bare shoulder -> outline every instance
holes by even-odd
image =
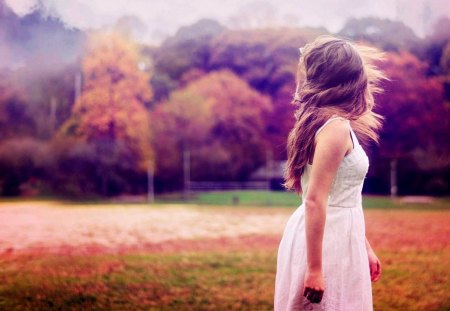
[[[323,126],[317,134],[315,140],[315,148],[314,157],[318,157],[323,158],[333,157],[340,161],[346,154],[350,153],[353,148],[353,144],[350,137],[350,123],[348,120],[341,118],[337,118],[330,121]]]
[[[308,198],[324,200],[329,192],[333,179],[341,162],[348,150],[350,138],[349,135],[350,125],[347,119],[336,118],[336,119],[331,120],[319,129],[316,136],[316,144],[313,156],[313,162],[310,177],[310,184],[308,190]]]
[[[350,124],[348,120],[341,118],[335,118],[327,123],[327,124],[320,129],[316,136],[316,143],[319,141],[327,141],[327,143],[334,142],[333,144],[341,145],[346,143],[348,139],[349,135],[350,128]]]

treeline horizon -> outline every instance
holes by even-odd
[[[324,28],[228,29],[215,21],[206,19],[182,28],[158,46],[139,44],[133,40],[129,29],[123,26],[107,30],[86,32],[65,29],[61,23],[35,16],[16,17],[2,9],[4,32],[0,37],[0,42],[9,44],[11,58],[20,63],[0,70],[0,195],[5,196],[31,195],[110,196],[125,194],[145,194],[148,174],[153,175],[156,192],[178,191],[183,188],[185,155],[189,153],[190,181],[247,181],[258,168],[269,163],[286,159],[285,147],[287,136],[294,123],[294,106],[290,104],[294,90],[299,48],[319,35],[330,34]],[[397,177],[398,194],[448,195],[450,191],[450,127],[449,122],[450,82],[450,19],[443,18],[436,24],[435,31],[426,38],[418,38],[411,29],[400,22],[374,18],[350,19],[339,33],[331,34],[380,48],[386,53],[386,59],[379,64],[391,80],[383,83],[385,92],[377,97],[375,111],[385,116],[380,145],[365,146],[370,158],[370,167],[364,191],[368,193],[389,194],[393,166]],[[31,45],[35,53],[20,51]]]

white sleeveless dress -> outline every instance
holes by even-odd
[[[322,267],[325,289],[321,303],[312,303],[303,296],[305,271],[307,266],[304,203],[299,206],[288,220],[281,239],[278,250],[274,302],[274,311],[303,310],[373,311],[372,288],[367,251],[365,245],[365,223],[362,205],[362,188],[369,166],[369,161],[355,134],[351,128],[350,133],[354,143],[354,149],[347,155],[343,159],[339,166],[330,190],[326,212],[326,221],[324,231],[322,253]],[[308,164],[301,178],[302,194],[303,202],[306,197],[311,166]],[[315,135],[331,121],[343,117],[333,116],[318,130]]]

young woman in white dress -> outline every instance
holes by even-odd
[[[381,127],[382,117],[372,111],[374,104],[373,94],[382,90],[376,85],[386,76],[373,64],[383,56],[378,50],[355,44],[345,40],[329,36],[322,36],[301,49],[294,102],[298,107],[296,114],[296,123],[289,136],[287,145],[288,159],[285,175],[285,187],[302,194],[302,203],[295,211],[287,222],[278,250],[274,305],[275,311],[299,310],[324,310],[357,311],[373,310],[371,282],[377,281],[381,275],[381,264],[365,235],[365,226],[361,195],[363,184],[369,165],[369,160],[358,140],[366,144],[372,140],[378,142],[377,130]]]

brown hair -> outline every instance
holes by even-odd
[[[288,189],[301,193],[301,176],[307,163],[313,158],[315,143],[315,132],[333,115],[338,115],[350,120],[351,126],[364,146],[372,140],[378,143],[379,137],[377,133],[381,126],[382,116],[371,111],[375,104],[373,94],[383,91],[378,87],[380,80],[387,79],[383,73],[375,67],[374,61],[383,59],[383,53],[374,48],[355,44],[343,39],[330,36],[320,36],[316,40],[300,49],[301,53],[297,71],[297,86],[292,103],[298,106],[295,116],[296,122],[288,137],[287,147],[288,159],[284,177],[285,179],[284,186]]]

